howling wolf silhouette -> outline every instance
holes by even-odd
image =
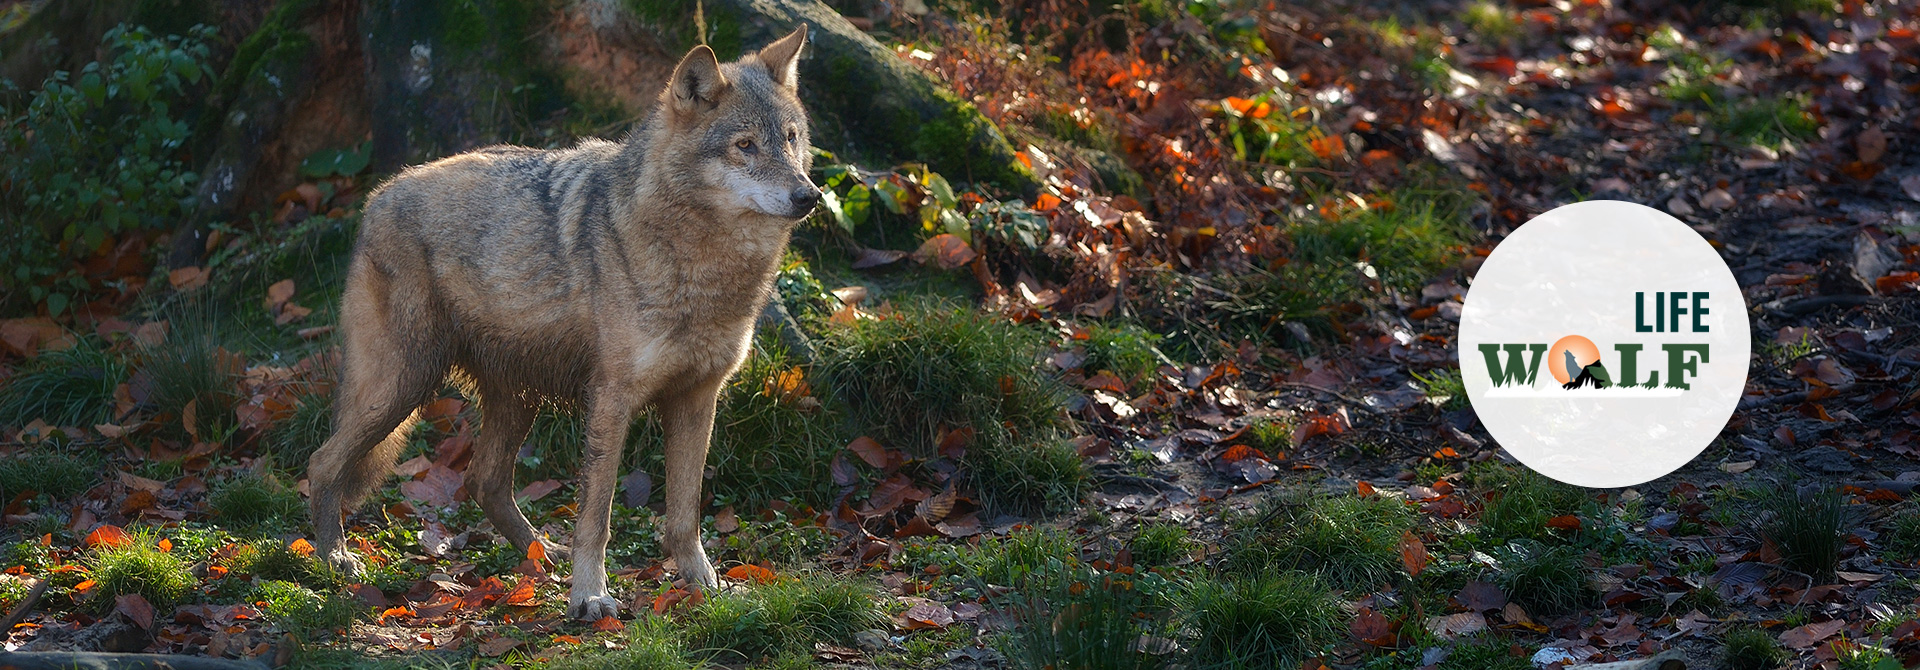
[[[1571,380],[1563,385],[1564,389],[1570,390],[1586,386],[1594,388],[1606,388],[1609,384],[1609,377],[1605,369],[1599,361],[1584,367],[1580,366],[1571,351],[1563,351],[1563,369]]]

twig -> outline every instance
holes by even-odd
[[[1297,382],[1278,382],[1277,386],[1308,390],[1332,396],[1348,404],[1377,417],[1384,416],[1384,412],[1371,406],[1363,400],[1356,399],[1343,393],[1315,385]]]
[[[50,581],[45,579],[36,579],[28,592],[0,624],[0,634],[4,634],[23,621],[37,605],[49,588]]]

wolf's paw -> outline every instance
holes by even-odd
[[[364,566],[361,560],[348,550],[341,548],[326,553],[324,559],[326,565],[344,577],[358,577],[365,573]]]
[[[680,563],[679,576],[694,588],[704,590],[712,590],[717,588],[720,584],[717,578],[717,573],[707,559],[703,556],[697,560]]]
[[[598,595],[573,595],[569,597],[568,615],[578,620],[590,622],[597,621],[609,616],[617,616],[620,603],[603,593]]]

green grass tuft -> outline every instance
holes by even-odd
[[[267,439],[267,446],[277,463],[300,472],[304,471],[309,457],[331,436],[332,392],[311,392],[299,395],[293,415],[273,425]]]
[[[1279,570],[1313,571],[1337,587],[1364,591],[1397,581],[1403,570],[1398,550],[1399,541],[1412,524],[1412,515],[1401,501],[1384,497],[1362,498],[1347,496],[1336,497],[1294,493],[1269,497],[1254,514],[1235,520],[1225,548],[1224,568],[1238,575],[1251,576]]]
[[[1091,372],[1110,371],[1130,385],[1138,384],[1151,379],[1161,365],[1161,356],[1155,346],[1163,337],[1136,325],[1124,323],[1109,324],[1096,322],[1088,327],[1089,339],[1085,342],[1086,356],[1083,368]]]
[[[1772,635],[1763,630],[1751,627],[1741,627],[1728,632],[1724,637],[1722,657],[1722,666],[1728,670],[1771,670],[1785,664],[1791,658],[1780,646]]]
[[[1733,144],[1766,146],[1777,148],[1790,141],[1803,141],[1813,137],[1818,129],[1818,122],[1813,114],[1811,104],[1803,98],[1795,96],[1757,96],[1715,108],[1714,125]]]
[[[1497,581],[1512,601],[1520,603],[1529,613],[1554,614],[1570,611],[1595,604],[1596,595],[1587,580],[1580,558],[1580,552],[1571,547],[1546,545],[1532,540],[1520,540],[1496,550],[1493,554],[1499,565]]]
[[[1013,532],[1004,537],[983,539],[974,550],[961,558],[968,576],[992,585],[1020,587],[1032,583],[1051,581],[1066,568],[1078,563],[1078,546],[1073,537],[1062,532],[1036,528],[1025,528]]]
[[[1920,504],[1908,503],[1894,512],[1890,529],[1885,540],[1882,544],[1893,557],[1908,560],[1920,559]]]
[[[257,580],[265,580],[294,582],[321,590],[336,588],[341,585],[340,578],[318,560],[294,551],[278,540],[268,540],[241,547],[229,564],[231,570],[242,575],[248,575]]]
[[[89,578],[95,582],[87,597],[95,611],[104,612],[111,608],[119,595],[136,593],[142,596],[159,611],[171,611],[172,606],[181,603],[196,587],[197,583],[186,562],[179,557],[156,547],[157,538],[142,530],[131,531],[129,541],[117,547],[102,546],[94,550],[89,560]]]
[[[10,498],[28,490],[38,491],[56,500],[65,500],[89,489],[101,482],[100,472],[103,464],[97,453],[74,451],[49,447],[40,447],[29,452],[0,459],[0,491]]]
[[[815,642],[849,645],[855,632],[884,625],[887,619],[876,605],[880,595],[871,585],[849,578],[824,573],[804,575],[714,597],[696,607],[689,618],[685,636],[697,653],[711,652],[715,662],[752,662],[787,652],[810,650]]]
[[[244,360],[224,348],[217,333],[214,318],[210,313],[197,313],[190,316],[178,316],[171,321],[174,326],[164,342],[145,350],[142,369],[150,384],[149,396],[162,412],[173,417],[169,429],[185,435],[185,413],[190,404],[193,409],[195,429],[202,440],[221,441],[238,424],[233,409],[241,400],[236,382],[244,370]]]
[[[42,352],[0,386],[0,427],[21,428],[38,418],[52,427],[88,427],[114,421],[114,389],[128,377],[125,363],[94,337],[79,337],[73,346],[63,350]]]
[[[209,495],[209,503],[215,518],[225,523],[246,527],[291,527],[304,519],[305,505],[298,492],[281,483],[273,474],[249,474],[236,476],[217,485]]]
[[[255,584],[252,600],[266,603],[262,609],[272,622],[283,630],[305,637],[315,632],[340,630],[350,625],[367,609],[351,596],[337,592],[325,597],[296,583],[277,580],[265,580]]]
[[[1552,480],[1524,467],[1487,464],[1469,470],[1467,481],[1472,490],[1487,498],[1480,515],[1478,535],[1484,546],[1499,546],[1516,539],[1553,540],[1562,532],[1547,525],[1551,518],[1583,512],[1590,502],[1584,492],[1576,487]]]
[[[1055,585],[1013,597],[1007,607],[1015,617],[1014,629],[996,640],[996,646],[1014,667],[1023,670],[1070,668],[1082,670],[1131,670],[1163,667],[1165,661],[1140,649],[1139,641],[1145,636],[1171,638],[1170,618],[1156,594],[1147,593],[1136,581],[1120,574],[1100,574],[1080,568]]]
[[[1143,527],[1135,536],[1130,546],[1133,559],[1136,565],[1146,567],[1157,567],[1170,565],[1191,554],[1194,544],[1188,539],[1189,531],[1180,525],[1169,523],[1157,523]]]
[[[610,653],[595,653],[563,657],[546,666],[549,670],[696,670],[699,666],[687,659],[685,646],[678,633],[665,617],[642,617],[628,625],[624,649]]]
[[[1782,566],[1821,578],[1832,575],[1838,564],[1840,552],[1845,543],[1847,518],[1846,501],[1835,489],[1822,485],[1802,489],[1791,479],[1764,490],[1759,498],[1763,513],[1758,523],[1758,530],[1779,552]]]
[[[1069,444],[1056,440],[1035,443],[990,441],[975,445],[965,459],[977,497],[987,508],[1008,513],[1028,516],[1068,511],[1087,489],[1088,476],[1083,459]]]
[[[1181,596],[1177,611],[1185,628],[1197,634],[1191,641],[1191,668],[1272,668],[1297,666],[1301,659],[1340,639],[1348,616],[1330,587],[1311,573],[1279,571],[1239,580],[1206,578],[1195,579]]]

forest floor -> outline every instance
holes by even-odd
[[[821,155],[817,177],[835,196],[799,232],[776,288],[807,342],[767,335],[724,396],[707,483],[706,545],[731,587],[712,595],[688,591],[658,547],[659,435],[650,418],[635,422],[609,553],[622,616],[585,624],[565,619],[566,564],[515,550],[492,531],[461,485],[480,413],[453,389],[427,407],[391,482],[349,519],[351,542],[371,566],[359,579],[330,573],[310,557],[303,462],[328,433],[334,318],[361,197],[379,175],[333,173],[288,192],[249,229],[222,230],[206,267],[150,272],[129,243],[96,258],[102,276],[136,267],[150,287],[62,314],[0,321],[0,489],[5,496],[0,606],[13,611],[8,650],[106,649],[253,659],[302,667],[445,667],[1310,668],[1521,670],[1685,653],[1694,667],[1890,670],[1920,665],[1920,199],[1920,13],[1912,3],[1671,4],[1582,1],[1385,8],[1364,4],[1133,3],[1096,11],[1071,2],[1014,3],[995,16],[877,16],[875,34],[1000,123],[1045,187],[1027,200],[914,166],[855,166]],[[1630,489],[1580,489],[1534,475],[1497,447],[1466,402],[1454,346],[1461,301],[1481,260],[1512,229],[1554,206],[1592,198],[1642,202],[1688,223],[1722,253],[1745,294],[1754,341],[1747,393],[1721,437],[1680,471]],[[558,409],[542,415],[520,456],[519,498],[537,527],[562,544],[570,534],[580,424]]]

